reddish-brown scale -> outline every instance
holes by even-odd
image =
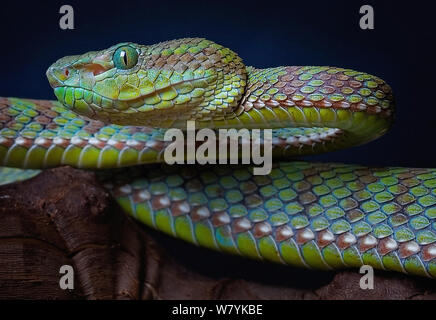
[[[268,100],[266,103],[267,106],[272,107],[278,107],[280,105],[279,102],[278,102],[275,100]]]
[[[357,240],[355,236],[349,232],[346,232],[337,237],[335,242],[339,249],[344,250],[348,248],[352,245],[356,243]]]
[[[261,109],[265,107],[265,104],[263,102],[257,101],[253,103],[253,106],[257,109]]]
[[[289,96],[295,93],[296,92],[296,88],[290,87],[286,87],[283,91],[283,93],[287,95],[288,96]]]
[[[71,144],[70,139],[62,138],[56,138],[52,140],[52,143],[56,144],[56,145],[65,149]]]
[[[378,245],[378,241],[377,240],[374,236],[370,235],[367,235],[360,238],[359,241],[358,247],[360,252],[365,252],[371,249],[376,247]]]
[[[286,225],[279,227],[275,230],[275,238],[277,242],[281,242],[290,239],[294,234],[292,230],[293,229]]]
[[[362,176],[358,179],[364,184],[369,184],[374,182],[377,181],[377,178],[372,175],[365,175],[367,176]]]
[[[265,222],[260,222],[255,224],[253,228],[253,234],[255,238],[262,238],[272,234],[272,229],[271,225],[267,222],[263,221]]]
[[[344,205],[348,210],[357,208],[359,204],[357,201],[350,197],[343,200],[344,201]]]
[[[390,237],[386,237],[386,238],[380,240],[378,246],[377,250],[382,256],[387,254],[397,249],[398,248],[398,244],[397,243],[394,239]]]
[[[180,200],[182,201],[174,201],[171,205],[170,210],[172,215],[175,217],[188,214],[189,212],[190,207],[185,200]]]
[[[317,200],[317,197],[311,192],[307,192],[302,194],[299,196],[299,202],[304,205],[309,204]]]
[[[331,102],[330,102],[325,99],[321,99],[323,100],[317,101],[314,102],[314,106],[318,108],[331,108],[333,106]]]
[[[29,100],[34,103],[35,107],[36,110],[39,111],[49,110],[54,106],[52,102],[48,100],[35,100],[31,99],[33,100]]]
[[[423,261],[430,261],[434,259],[436,259],[436,244],[429,244],[431,245],[427,245],[422,248],[422,257]]]
[[[52,139],[39,137],[40,138],[35,139],[35,144],[37,144],[39,146],[43,147],[47,149],[53,144],[53,140]]]
[[[0,122],[2,123],[6,123],[10,121],[11,119],[12,118],[8,115],[3,113],[0,113]]]
[[[165,146],[165,142],[153,140],[153,141],[150,140],[145,142],[145,146],[155,150],[162,150]]]
[[[212,215],[212,219],[211,220],[214,227],[217,227],[229,224],[231,220],[230,219],[229,215],[225,212],[217,212]]]
[[[35,122],[36,122],[42,125],[46,125],[50,123],[51,121],[51,119],[45,116],[38,116],[34,118]]]
[[[400,225],[404,224],[408,222],[408,217],[405,215],[401,213],[397,214],[396,214],[391,217],[391,221],[396,225]]]
[[[307,228],[305,229],[299,230],[296,232],[296,236],[295,238],[296,242],[298,245],[302,245],[310,241],[315,239],[315,235],[311,229]]]
[[[245,232],[251,229],[252,225],[250,220],[246,218],[238,218],[240,219],[235,219],[232,224],[232,229],[234,234]]]
[[[84,148],[88,143],[88,141],[84,139],[77,139],[79,140],[75,140],[73,141],[72,139],[72,143],[76,146],[82,148]]]
[[[0,97],[0,109],[2,109],[6,108],[10,106],[10,102],[9,99],[2,97]]]
[[[7,148],[11,147],[14,143],[14,139],[12,139],[4,137],[0,137],[0,145],[1,145]]]
[[[185,188],[190,192],[197,192],[202,190],[203,188],[203,186],[200,180],[196,179],[192,180],[190,180],[187,184],[186,182]]]
[[[43,114],[47,117],[52,119],[56,117],[59,114],[57,113],[56,112],[49,109],[47,109],[43,108],[45,109],[40,110],[42,114]]]
[[[34,143],[34,139],[31,139],[22,137],[18,137],[15,141],[15,143],[27,149],[29,149]]]
[[[83,127],[83,130],[90,134],[94,134],[98,132],[105,124],[103,122],[99,121],[90,121],[87,125]]]
[[[333,233],[326,229],[327,230],[323,230],[317,233],[316,241],[318,246],[322,249],[323,248],[335,241],[335,237],[333,234]]]
[[[59,126],[55,123],[48,123],[50,124],[46,125],[46,129],[53,130],[57,129],[58,127]]]
[[[95,147],[99,149],[102,149],[107,145],[106,142],[103,141],[95,138],[89,140],[89,144],[90,144]]]
[[[314,104],[310,101],[306,100],[302,100],[300,101],[296,101],[295,104],[300,107],[312,107],[313,105]]]
[[[127,191],[125,190],[124,190],[123,186],[119,186],[114,188],[113,188],[111,192],[112,193],[114,197],[123,197],[129,194],[125,192]]]
[[[145,147],[145,142],[136,141],[136,143],[129,145],[129,148],[136,149],[134,150],[140,151],[144,149]]]
[[[111,143],[107,143],[111,146],[115,148],[120,151],[124,149],[125,147],[125,143],[121,141],[112,141]]]
[[[400,244],[399,249],[400,258],[406,258],[413,255],[417,254],[421,249],[419,245],[414,241],[410,241],[408,242],[407,242]]]
[[[263,200],[258,194],[254,194],[245,198],[245,203],[248,208],[251,208],[256,207],[263,202]]]
[[[199,207],[195,207],[191,212],[190,215],[194,223],[208,218],[210,217],[210,212],[208,208],[204,206],[197,206]]]
[[[132,195],[132,198],[135,203],[139,203],[141,202],[148,201],[151,197],[150,193],[146,190],[144,190],[138,189],[140,190],[135,190]]]
[[[169,207],[171,202],[167,195],[161,195],[159,196],[157,196],[152,199],[151,204],[153,210],[160,210]]]
[[[293,101],[289,100],[283,100],[285,101],[281,101],[280,104],[285,107],[291,107],[295,106],[295,103]]]

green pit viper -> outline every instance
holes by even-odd
[[[101,181],[125,211],[144,224],[194,244],[228,253],[300,267],[327,270],[370,265],[376,268],[436,278],[436,169],[423,169],[394,167],[378,168],[333,163],[277,162],[269,175],[253,175],[251,166],[195,165],[166,165],[162,163],[164,151],[168,144],[163,137],[167,128],[185,128],[187,119],[195,121],[197,128],[273,128],[273,156],[281,160],[363,144],[383,135],[392,124],[394,105],[391,88],[378,77],[342,68],[301,66],[260,69],[245,66],[239,56],[229,49],[205,39],[194,38],[169,41],[151,45],[121,43],[108,49],[60,59],[48,69],[47,76],[58,101],[42,101],[12,98],[0,98],[0,148],[1,180],[3,184],[34,177],[41,169],[64,165],[96,170]]]

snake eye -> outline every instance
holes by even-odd
[[[116,68],[124,70],[129,69],[135,66],[138,60],[138,52],[133,47],[129,46],[125,46],[118,48],[114,53],[113,57],[113,61]]]

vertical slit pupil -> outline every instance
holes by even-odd
[[[121,56],[123,60],[125,65],[129,64],[128,63],[128,59],[127,56],[126,51],[123,50],[121,53]]]

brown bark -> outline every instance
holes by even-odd
[[[359,286],[360,275],[355,271],[329,273],[301,270],[229,256],[196,247],[166,236],[142,226],[125,215],[110,196],[97,182],[92,172],[64,167],[45,171],[33,179],[0,188],[0,299],[22,298],[27,299],[259,299],[436,299],[436,281],[376,271],[374,290],[362,290]],[[71,290],[62,290],[59,285],[60,274],[59,270],[62,265],[71,265],[75,271],[75,288]]]

